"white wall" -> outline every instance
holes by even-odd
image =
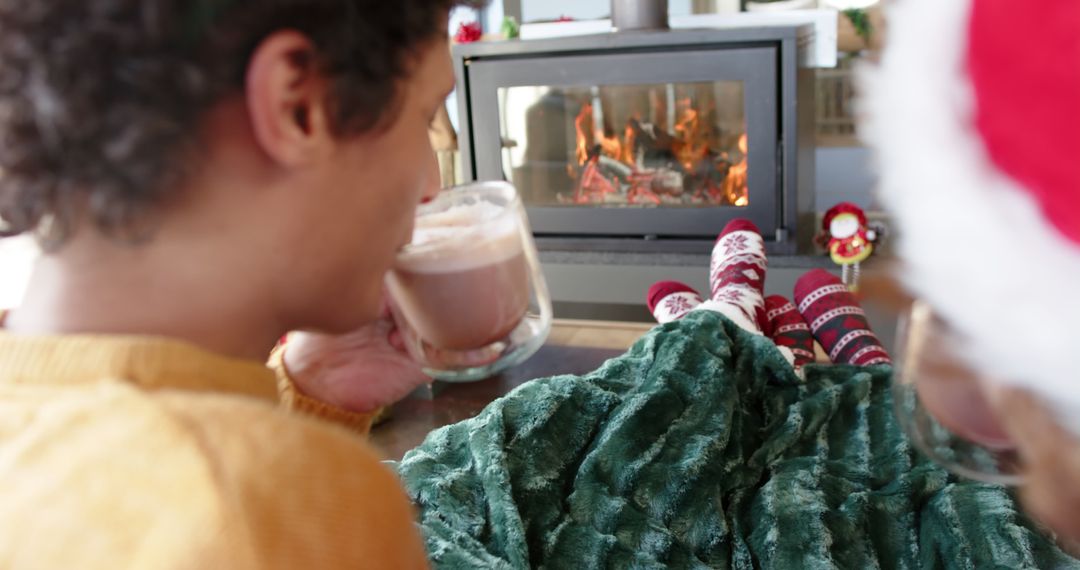
[[[17,306],[22,298],[30,273],[32,265],[38,254],[36,246],[29,238],[23,237],[0,240],[0,309],[9,309]]]
[[[482,23],[485,33],[500,33],[502,22],[504,15],[503,5],[501,1],[492,1],[488,6],[484,13],[486,20]],[[461,23],[476,22],[479,18],[479,11],[475,9],[464,7],[457,7],[450,13],[449,28],[449,33],[452,38],[456,33]]]
[[[610,0],[522,0],[522,18],[524,22],[529,22],[555,20],[564,15],[579,20],[606,18],[610,16]],[[674,16],[689,15],[691,11],[691,0],[669,0],[669,13]]]

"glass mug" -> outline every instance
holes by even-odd
[[[1006,485],[1016,485],[1022,482],[1022,463],[1013,443],[997,421],[985,393],[990,381],[966,367],[957,355],[961,345],[959,337],[943,323],[923,301],[916,301],[900,322],[893,391],[895,411],[901,425],[915,446],[925,455],[955,474],[975,480]]]
[[[412,242],[401,250],[387,280],[392,312],[410,354],[430,377],[443,381],[464,382],[485,378],[524,361],[540,348],[550,331],[553,310],[524,207],[514,187],[507,182],[478,182],[444,190],[430,202],[418,207]]]

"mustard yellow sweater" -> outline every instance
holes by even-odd
[[[396,479],[355,431],[367,432],[370,419],[331,408],[297,394],[278,361],[275,372],[261,363],[228,359],[180,342],[156,338],[76,336],[22,337],[0,332],[0,569],[253,569],[422,568],[426,565],[423,547],[413,523],[411,508]],[[350,430],[296,412],[309,412],[344,423]]]

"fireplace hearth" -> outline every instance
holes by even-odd
[[[504,179],[513,182],[521,192],[541,248],[640,251],[699,251],[728,220],[741,217],[754,221],[766,236],[773,253],[792,254],[808,249],[814,229],[813,170],[814,87],[812,70],[800,68],[810,33],[808,26],[631,32],[545,40],[477,43],[454,47],[457,72],[462,165],[466,179]]]

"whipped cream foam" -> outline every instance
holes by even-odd
[[[398,270],[427,273],[436,273],[467,270],[499,262],[521,254],[523,248],[515,210],[485,201],[479,201],[474,203],[455,205],[445,210],[421,215],[416,220],[412,242],[399,254],[396,266]]]

